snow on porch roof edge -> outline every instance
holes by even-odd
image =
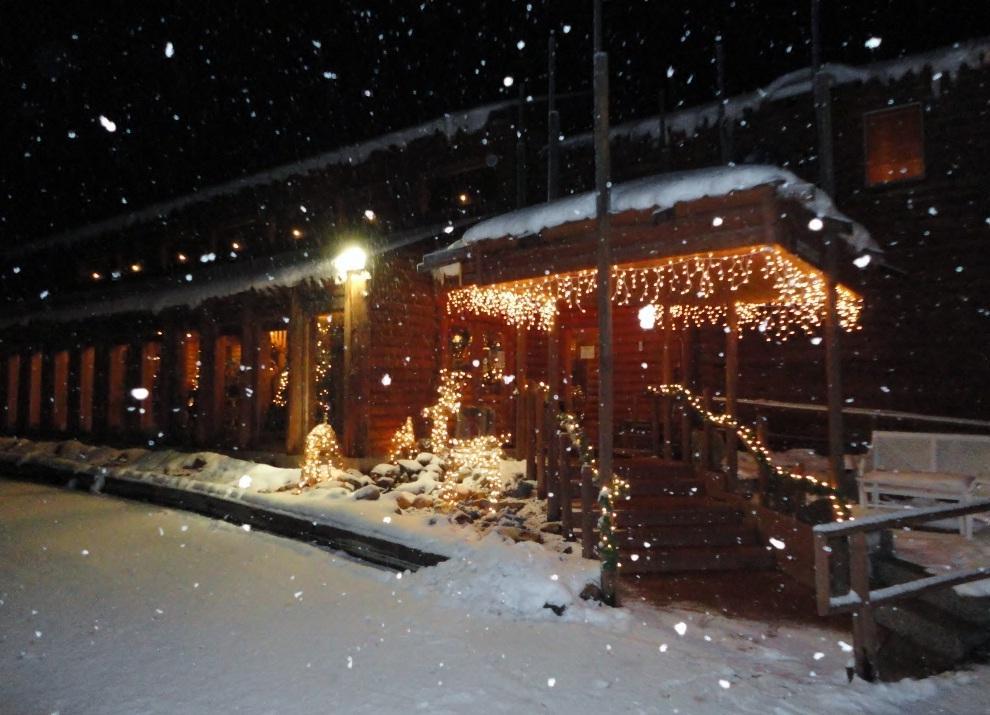
[[[656,175],[613,185],[610,196],[610,214],[634,210],[661,210],[671,208],[678,203],[745,190],[768,184],[775,185],[778,196],[798,200],[815,215],[842,221],[852,225],[852,231],[844,238],[858,251],[883,252],[864,227],[840,212],[827,194],[786,169],[767,165],[744,165],[715,167]],[[520,209],[479,222],[467,230],[460,239],[444,250],[455,250],[488,240],[507,237],[523,237],[572,222],[591,219],[596,215],[595,192],[591,191]]]

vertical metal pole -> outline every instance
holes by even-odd
[[[721,162],[728,165],[732,160],[732,139],[729,125],[726,115],[726,106],[727,98],[726,93],[724,48],[720,35],[716,40],[717,97],[719,102],[718,109],[718,124]]]
[[[611,486],[613,473],[613,364],[611,286],[611,271],[612,263],[609,231],[610,183],[608,54],[603,51],[603,24],[601,0],[594,0],[594,38],[595,42],[594,65],[594,121],[597,236],[597,298],[599,341],[599,472],[602,483]],[[617,570],[602,568],[602,587],[604,599],[609,603],[617,603]]]
[[[525,82],[520,82],[519,89],[518,110],[516,128],[516,208],[523,208],[526,204],[526,155],[525,132]]]
[[[658,95],[658,142],[657,146],[659,151],[660,166],[661,172],[666,172],[670,170],[670,161],[669,148],[667,142],[666,103],[665,90],[661,88]]]
[[[555,34],[551,32],[548,49],[548,97],[547,101],[548,111],[547,174],[547,200],[551,201],[559,196],[559,149],[560,121],[559,114],[556,108],[556,82],[555,75],[556,53],[556,41]]]
[[[835,486],[842,487],[841,481],[844,474],[840,334],[836,295],[838,262],[838,236],[832,231],[826,235],[825,273],[827,294],[825,324],[826,370],[828,416],[829,460],[830,479]],[[820,0],[812,0],[812,65],[814,85],[814,103],[818,142],[819,170],[819,183],[822,189],[835,199],[835,184],[830,79],[821,69],[822,59]]]

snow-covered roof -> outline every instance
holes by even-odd
[[[471,134],[478,131],[488,124],[491,113],[516,103],[514,100],[505,100],[464,111],[445,114],[441,117],[412,127],[396,131],[299,161],[289,163],[236,179],[167,201],[156,203],[141,209],[37,241],[21,243],[4,250],[7,255],[16,255],[74,243],[103,234],[117,231],[163,218],[179,210],[223,196],[232,195],[246,189],[267,185],[336,165],[355,165],[364,162],[375,152],[404,147],[415,140],[441,133],[451,140],[460,132]]]
[[[834,86],[869,81],[894,82],[910,74],[921,74],[926,68],[930,69],[934,83],[946,76],[954,78],[962,67],[976,68],[990,65],[990,37],[958,43],[932,51],[857,67],[828,63],[822,65],[822,70],[831,77]],[[743,118],[746,112],[757,110],[763,103],[810,93],[812,89],[812,68],[806,67],[782,75],[764,87],[728,98],[725,102],[726,117],[734,122]],[[692,135],[702,127],[715,125],[719,117],[719,100],[664,114],[667,131],[676,134]],[[610,133],[610,137],[632,139],[648,137],[656,138],[659,133],[659,118],[655,115],[647,118],[635,120],[613,127]],[[566,139],[561,145],[574,148],[592,142],[592,133],[583,133]]]
[[[292,254],[264,259],[269,265],[258,267],[224,266],[236,272],[224,274],[217,271],[173,277],[177,282],[165,286],[133,285],[128,292],[92,297],[81,294],[65,297],[62,304],[0,316],[0,329],[37,321],[57,323],[78,321],[117,315],[143,313],[157,314],[168,309],[182,307],[193,309],[212,299],[229,297],[253,291],[261,293],[277,288],[288,288],[309,282],[331,279],[336,275],[332,257],[313,256],[306,252],[293,252]],[[391,235],[385,243],[369,248],[371,255],[382,255],[431,237],[440,236],[449,223]],[[451,224],[458,227],[464,222]]]
[[[801,179],[788,170],[769,165],[740,165],[715,167],[656,175],[613,185],[610,194],[610,213],[614,214],[632,210],[660,210],[671,208],[678,203],[754,188],[761,185],[773,185],[779,197],[798,200],[817,216],[837,219],[849,223],[853,228],[847,240],[858,250],[881,251],[866,229],[840,212],[826,193]],[[595,192],[592,191],[521,209],[482,221],[468,229],[448,250],[459,248],[490,239],[531,235],[563,224],[590,219],[596,215]]]

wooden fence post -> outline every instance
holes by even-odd
[[[708,420],[703,420],[703,430],[701,448],[701,465],[704,470],[710,469],[714,466],[712,458],[713,432],[713,428],[711,424]],[[707,387],[703,391],[703,408],[706,413],[710,413],[712,405],[712,395],[711,388]]]
[[[570,472],[571,474],[569,451],[572,447],[569,435],[563,434],[560,438],[560,467],[558,473],[559,484],[558,489],[561,508],[561,522],[563,535],[568,541],[573,538],[571,531],[573,522],[573,516],[570,489]]]
[[[770,476],[770,468],[768,464],[758,463],[758,488],[761,499],[765,496]],[[769,451],[768,436],[768,427],[766,417],[760,417],[757,421],[757,438],[760,444]]]
[[[581,472],[581,531],[582,557],[590,559],[594,557],[594,548],[595,500],[592,468],[588,465],[583,465]]]
[[[859,596],[861,605],[853,612],[853,632],[855,669],[858,676],[868,681],[873,681],[878,677],[877,664],[877,653],[878,649],[877,630],[870,598],[869,567],[869,556],[866,532],[857,532],[849,535],[850,563],[850,589]]]

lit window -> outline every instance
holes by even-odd
[[[920,103],[868,113],[864,117],[866,165],[866,186],[876,186],[923,177],[925,172],[922,112]]]

